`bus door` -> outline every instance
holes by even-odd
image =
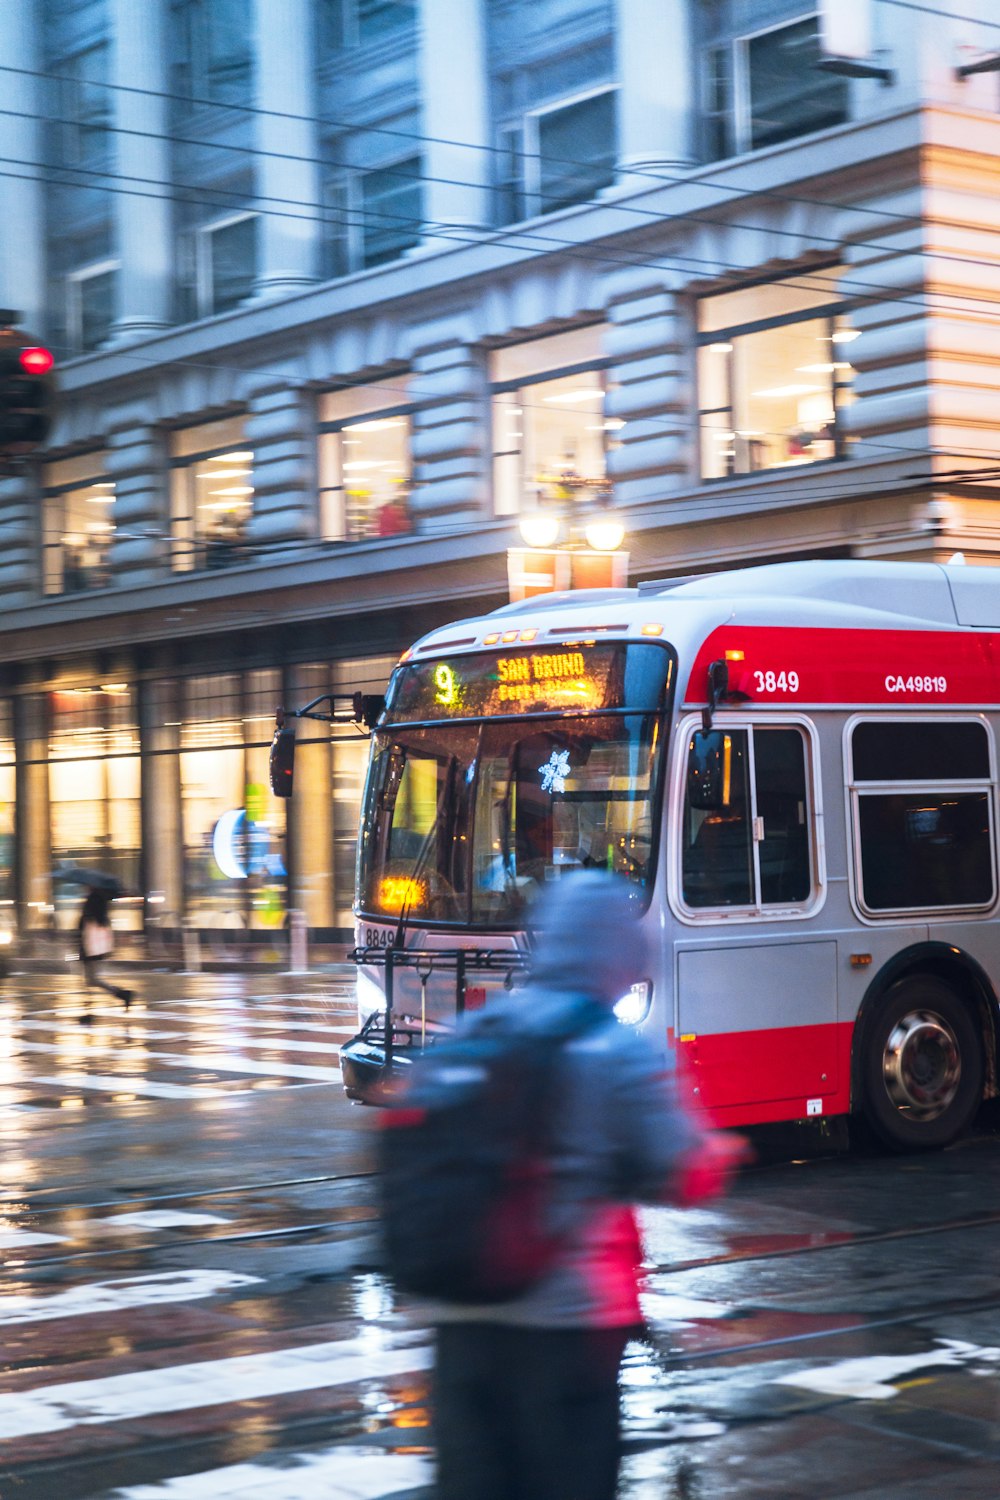
[[[825,880],[815,739],[809,721],[725,721],[720,717],[707,733],[689,723],[683,785],[673,804],[680,809],[675,901],[687,931],[676,945],[676,1033],[705,1103],[716,1108],[795,1101],[794,1108],[775,1113],[801,1115],[827,1113],[830,1099],[847,1083],[840,1076],[837,1018],[837,945],[833,937],[816,937],[802,924],[822,904]]]

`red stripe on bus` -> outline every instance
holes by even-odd
[[[943,704],[980,706],[1000,702],[1000,634],[976,631],[874,630],[725,625],[712,632],[699,649],[688,683],[685,701],[696,705],[706,702],[708,667],[716,659],[728,659],[730,691],[761,703],[910,706]]]
[[[696,1100],[718,1124],[750,1124],[847,1113],[850,1102],[850,1070],[853,1023],[834,1023],[785,1028],[697,1035],[677,1043],[683,1084],[697,1089]]]

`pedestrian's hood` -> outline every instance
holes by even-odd
[[[534,929],[535,953],[532,974],[534,984],[547,990],[585,994],[613,1005],[634,983],[650,975],[645,935],[638,921],[634,890],[620,877],[587,871],[561,878],[543,897]]]

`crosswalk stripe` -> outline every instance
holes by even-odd
[[[160,1030],[146,1022],[153,1018],[138,1017],[128,1022],[101,1026],[100,1037],[111,1035],[133,1039],[172,1041],[191,1039],[201,1045],[209,1041],[260,1048],[271,1047],[289,1051],[314,1052],[334,1051],[340,1046],[338,1041],[305,1041],[295,1038],[287,1038],[273,1031],[263,1036],[242,1035],[234,1031],[227,1031],[214,1022],[211,1030],[200,1031],[193,1037],[191,1031]],[[62,1025],[55,1023],[22,1023],[12,1028],[12,1032],[29,1031],[51,1033],[79,1038],[79,1029],[69,1023]],[[324,1033],[350,1037],[358,1029],[354,1027],[324,1027]]]
[[[0,1295],[0,1326],[8,1326],[80,1316],[118,1312],[129,1309],[204,1298],[258,1284],[261,1278],[250,1275],[210,1270],[193,1269],[185,1271],[167,1272],[92,1283],[72,1288],[43,1297],[18,1294]]]
[[[334,1065],[318,1066],[282,1062],[277,1059],[263,1062],[229,1053],[194,1052],[187,1054],[153,1051],[144,1051],[143,1060],[163,1063],[168,1066],[200,1071],[277,1075],[339,1083],[341,1069]],[[64,1054],[67,1048],[59,1043],[49,1043],[21,1039],[14,1044],[17,1051]],[[103,1043],[95,1038],[87,1038],[87,1056],[110,1055],[121,1056],[121,1050],[118,1046]]]
[[[150,1369],[0,1394],[0,1441],[66,1430],[79,1426],[133,1420],[166,1413],[265,1398],[415,1372],[430,1366],[431,1350],[426,1346],[376,1351],[367,1339],[321,1343],[280,1351]]]
[[[206,1084],[188,1085],[156,1082],[128,1075],[105,1075],[68,1071],[62,1074],[25,1077],[21,1086],[39,1086],[98,1091],[168,1099],[200,1099],[226,1096],[229,1091]]]
[[[432,1482],[431,1459],[417,1454],[374,1454],[349,1448],[330,1448],[318,1452],[275,1455],[274,1461],[249,1462],[157,1483],[131,1486],[114,1490],[106,1500],[192,1500],[237,1500],[241,1497],[264,1497],[268,1500],[374,1500]]]

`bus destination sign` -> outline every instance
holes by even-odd
[[[489,652],[406,665],[395,675],[387,700],[387,717],[390,721],[488,717],[516,713],[590,712],[629,708],[647,711],[661,707],[671,670],[671,654],[658,645],[600,641],[576,643],[552,650],[519,649],[502,653]]]

